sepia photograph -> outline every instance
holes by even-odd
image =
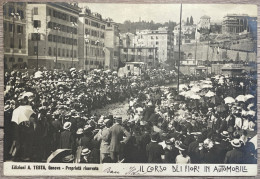
[[[249,176],[257,175],[257,4],[196,4],[174,3],[99,3],[77,2],[26,2],[19,1],[3,3],[3,31],[4,103],[4,175],[93,175],[163,175],[168,176],[179,175],[200,176],[204,175]]]

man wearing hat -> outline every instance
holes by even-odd
[[[238,139],[234,139],[230,142],[233,147],[233,150],[227,152],[226,156],[225,157],[224,163],[227,164],[243,164],[244,162],[244,153],[241,148],[242,146],[242,141],[241,141]]]
[[[121,125],[122,121],[122,117],[116,117],[115,119],[115,123],[110,129],[111,134],[110,151],[110,155],[111,159],[115,162],[118,162],[119,160],[119,152],[122,148],[122,144],[123,144],[127,143],[131,136],[129,132],[123,127]],[[126,137],[123,141],[123,137],[125,135]]]
[[[151,141],[146,147],[146,151],[148,159],[148,163],[162,163],[162,155],[164,155],[164,151],[162,146],[158,144],[159,137],[159,133],[155,132],[153,132],[151,136]]]
[[[108,119],[105,119],[104,122],[105,127],[103,129],[99,130],[99,131],[94,137],[95,140],[100,141],[101,141],[100,148],[100,163],[103,163],[103,159],[109,156],[110,150],[110,143],[111,135],[111,131],[109,130],[112,125],[112,120]]]
[[[179,150],[175,147],[174,143],[176,142],[173,140],[172,139],[175,139],[173,138],[165,141],[166,146],[164,150],[165,152],[165,157],[163,161],[165,163],[175,163],[175,160],[178,154],[179,154]]]
[[[65,122],[63,126],[64,131],[62,133],[61,131],[60,142],[60,147],[58,148],[63,149],[74,149],[74,144],[75,140],[73,135],[71,131],[70,130],[71,126],[71,122]]]

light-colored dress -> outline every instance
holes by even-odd
[[[183,157],[183,155],[178,155],[176,158],[176,164],[185,164],[192,163],[190,161],[190,157],[189,156]]]

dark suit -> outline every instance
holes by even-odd
[[[161,155],[165,154],[164,153],[164,151],[161,145],[160,145],[156,142],[151,142],[146,146],[146,150],[148,159],[148,163],[162,163]]]
[[[58,148],[63,149],[74,149],[74,140],[75,142],[74,137],[72,134],[73,133],[67,130],[66,130],[62,132],[60,138],[60,147]]]
[[[243,159],[244,154],[242,150],[238,148],[239,149],[235,148],[232,150],[227,152],[224,163],[227,164],[243,164],[244,160]]]
[[[126,131],[126,129],[119,124],[116,123],[110,128],[111,134],[110,149],[110,153],[112,160],[117,161],[119,160],[119,152],[121,149],[121,145],[120,141],[124,142],[122,143],[127,143],[127,142],[130,138],[130,133]],[[123,137],[125,135],[126,137],[123,141]]]

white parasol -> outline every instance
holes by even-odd
[[[216,95],[214,92],[210,91],[208,91],[205,96],[208,97],[212,97]]]
[[[231,97],[227,97],[224,99],[225,103],[226,104],[230,104],[235,102],[235,99]]]
[[[244,102],[246,101],[246,97],[243,95],[238,95],[236,98],[237,101]]]
[[[246,101],[250,99],[253,99],[255,97],[251,94],[249,94],[245,95],[245,97]]]
[[[13,111],[12,120],[10,121],[17,123],[18,125],[22,122],[27,121],[29,121],[30,116],[35,112],[33,111],[31,106],[27,105],[23,106],[20,106]]]

